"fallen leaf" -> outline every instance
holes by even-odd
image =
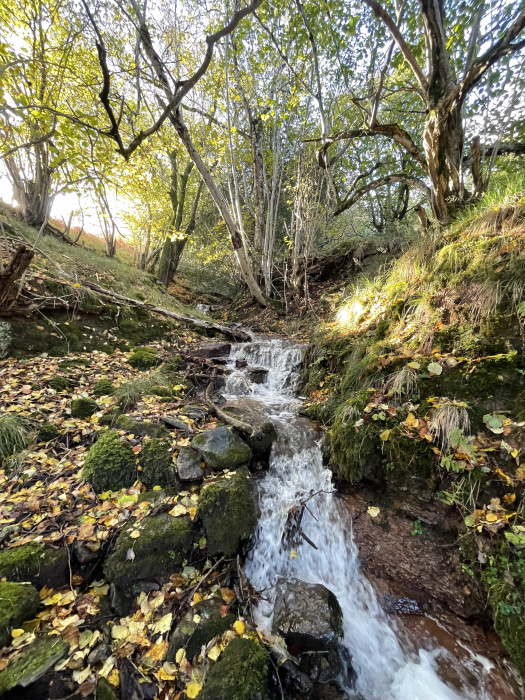
[[[369,515],[374,518],[378,516],[380,512],[380,509],[377,507],[370,506],[367,510],[368,515]]]
[[[200,692],[202,688],[201,684],[195,681],[191,681],[186,687],[186,694],[189,699],[193,699],[197,697]]]
[[[234,624],[233,626],[238,636],[242,636],[245,632],[246,627],[244,622],[240,620],[237,620]]]

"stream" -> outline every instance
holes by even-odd
[[[296,413],[301,402],[295,397],[304,347],[282,340],[264,340],[232,346],[224,395],[231,404],[237,402],[267,416],[277,428],[278,436],[272,450],[268,472],[258,482],[258,495],[261,514],[253,548],[249,555],[246,570],[252,584],[258,591],[265,590],[265,598],[255,611],[257,625],[267,632],[271,631],[273,611],[273,588],[280,577],[293,577],[309,583],[321,583],[336,595],[344,615],[344,644],[350,653],[357,676],[354,687],[345,687],[347,697],[362,700],[487,700],[493,697],[486,689],[486,679],[492,665],[488,660],[467,650],[461,661],[443,647],[419,644],[395,618],[384,612],[374,588],[361,571],[357,548],[353,540],[351,519],[344,502],[334,491],[331,471],[324,467],[320,445],[321,436],[316,425]],[[317,551],[305,541],[293,551],[281,544],[289,509],[311,496],[301,524],[306,535],[317,547]],[[240,365],[268,369],[263,383],[254,383]]]

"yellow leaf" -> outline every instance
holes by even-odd
[[[494,522],[498,521],[499,518],[497,514],[493,513],[487,513],[486,517],[486,521],[489,522]]]
[[[189,507],[187,510],[188,514],[189,512],[190,520],[193,521],[196,516],[197,510],[197,508],[195,507]]]
[[[184,515],[188,512],[187,508],[181,504],[176,504],[169,512],[169,514],[175,517],[178,517]]]
[[[290,558],[297,558],[297,554],[296,550],[292,549],[290,554]]]
[[[82,287],[81,286],[81,284],[79,283],[75,283],[74,282],[73,287],[78,288]]]
[[[172,618],[172,612],[165,615],[153,625],[153,631],[159,633],[165,633],[169,631],[171,626]]]
[[[415,424],[416,420],[415,415],[411,412],[409,412],[405,421],[405,424],[409,427],[413,427]]]
[[[233,591],[229,588],[225,587],[221,587],[220,590],[221,596],[223,600],[227,603],[231,603],[235,598],[235,595]]]
[[[118,687],[120,683],[119,672],[117,668],[114,668],[108,676],[107,680],[108,680],[110,684],[116,687]]]
[[[111,627],[111,634],[112,638],[119,640],[127,639],[128,632],[128,628],[124,626],[120,625],[115,625]]]
[[[177,664],[180,664],[185,657],[186,657],[186,653],[185,649],[181,647],[177,651],[175,656],[175,660]]]
[[[519,452],[517,449],[515,449],[511,451],[511,455],[514,459],[515,458],[518,456]]]
[[[391,430],[387,429],[381,433],[380,436],[379,436],[381,440],[385,442],[388,441],[390,433],[390,431]]]
[[[512,493],[508,493],[503,496],[503,500],[509,505],[510,505],[515,502],[516,498],[516,494]]]
[[[369,508],[368,506],[367,512],[370,516],[374,518],[378,516],[380,512],[380,509],[377,507],[370,506]]]
[[[233,625],[236,632],[238,636],[242,636],[245,632],[245,624],[242,620],[237,620]]]
[[[158,676],[160,680],[165,681],[171,681],[175,680],[176,676],[174,674],[170,674],[166,672],[162,667],[158,672]]]
[[[24,632],[24,631],[25,630],[17,628],[19,629],[13,629],[11,632],[11,636],[15,639],[25,633]]]
[[[196,603],[194,604],[201,602],[203,599],[202,595],[198,592],[194,594],[193,599],[193,603]]]
[[[217,661],[217,660],[220,655],[221,651],[221,649],[220,645],[216,644],[209,650],[207,655],[209,659],[213,661]]]
[[[186,694],[188,698],[192,699],[197,697],[200,692],[202,688],[201,684],[195,681],[192,681],[187,685],[186,690]]]
[[[130,537],[134,539],[136,539],[140,537],[140,531],[136,529],[130,533]]]

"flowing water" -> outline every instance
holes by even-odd
[[[344,506],[334,493],[330,471],[323,466],[319,434],[313,423],[297,415],[298,400],[294,396],[301,365],[302,347],[279,340],[269,340],[233,346],[230,356],[230,371],[224,391],[230,401],[240,396],[246,397],[271,419],[277,427],[278,437],[272,451],[269,471],[258,483],[261,514],[254,545],[247,564],[247,574],[256,590],[266,589],[266,599],[256,610],[257,624],[267,631],[271,630],[273,610],[272,589],[279,577],[294,577],[309,583],[322,583],[336,595],[344,613],[344,643],[351,655],[357,675],[355,688],[348,689],[348,697],[366,700],[487,700],[491,697],[484,689],[484,671],[490,667],[488,660],[473,656],[460,662],[444,649],[417,648],[393,619],[383,611],[373,588],[360,570],[358,552],[352,536],[351,521]],[[300,526],[318,549],[304,542],[294,551],[281,543],[289,509],[311,496]],[[261,384],[250,382],[244,369],[236,369],[236,360],[269,370],[265,382]],[[448,686],[439,674],[440,663],[455,667],[458,680],[455,687]],[[467,680],[477,677],[475,689]]]

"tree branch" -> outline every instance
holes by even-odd
[[[431,201],[431,190],[419,179],[403,173],[398,173],[385,176],[370,182],[349,194],[338,208],[334,212],[333,216],[337,216],[350,208],[366,194],[369,192],[389,184],[397,182],[402,182],[419,190],[430,203]]]

